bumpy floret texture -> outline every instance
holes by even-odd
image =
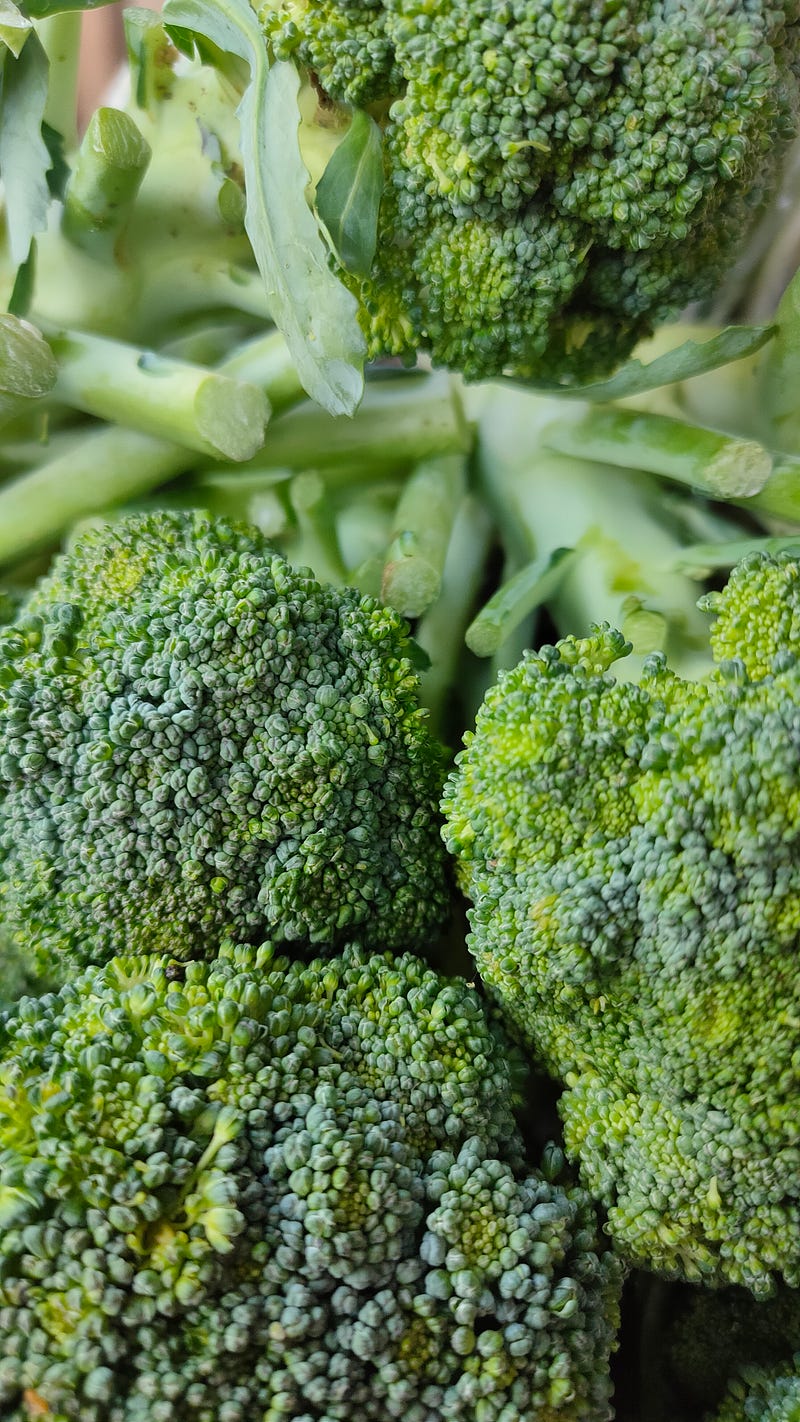
[[[667,1323],[664,1346],[667,1377],[682,1401],[695,1412],[705,1412],[720,1405],[730,1381],[746,1360],[749,1367],[766,1368],[789,1362],[800,1345],[800,1291],[780,1287],[768,1299],[758,1299],[744,1289],[705,1289],[692,1286],[678,1292],[672,1316]]]
[[[425,345],[436,359],[480,378],[503,372],[553,378],[608,369],[658,319],[713,290],[774,180],[783,142],[796,128],[799,37],[794,0],[632,0],[612,5],[593,0],[342,0],[264,0],[259,13],[272,52],[308,67],[335,101],[373,107],[385,130],[387,184],[391,194],[382,211],[375,271],[367,285],[364,324],[374,350],[410,354]],[[485,250],[500,249],[498,280],[471,257],[476,238],[463,232],[464,223],[486,225]],[[404,323],[375,319],[374,291],[383,288],[391,310],[401,295],[412,313]],[[458,320],[458,299],[476,305],[475,281],[485,298],[474,344],[468,326]],[[435,296],[442,269],[455,281],[451,318],[444,321]],[[516,283],[508,284],[502,275],[512,248],[519,250]],[[427,245],[433,254],[430,271],[419,252]]]
[[[350,947],[337,957],[290,964],[271,950],[225,946],[214,964],[138,957],[87,970],[57,995],[23,1004],[0,1032],[0,1414],[10,1422],[28,1422],[35,1405],[57,1422],[253,1422],[351,1422],[443,1422],[594,1422],[608,1418],[608,1359],[617,1322],[620,1264],[610,1252],[599,1253],[589,1198],[525,1167],[512,1110],[516,1079],[507,1044],[494,1033],[474,988],[436,976],[411,954],[395,959]]]
[[[760,678],[773,670],[776,658],[781,658],[788,652],[794,656],[800,646],[800,563],[788,554],[773,556],[757,552],[747,557],[733,570],[726,586],[720,591],[707,594],[700,604],[716,616],[711,631],[711,644],[717,661],[739,661],[751,677]]]
[[[620,635],[606,628],[528,656],[490,691],[445,793],[446,841],[460,859],[462,881],[473,902],[471,947],[485,983],[540,1061],[567,1085],[560,1102],[568,1152],[580,1162],[583,1181],[608,1208],[610,1231],[633,1261],[674,1275],[768,1291],[781,1271],[792,1286],[800,1284],[800,1152],[797,1139],[800,891],[800,646],[788,643],[770,673],[750,679],[741,660],[723,663],[705,683],[689,683],[668,672],[661,655],[648,660],[639,683],[617,682],[608,670],[627,647]],[[752,571],[750,622],[755,623],[764,587],[775,585],[762,561],[737,575],[727,609],[743,608]],[[777,627],[781,616],[767,608],[764,617]]]
[[[39,585],[12,626],[0,630],[0,908],[9,931],[53,957],[63,952],[82,962],[101,962],[117,951],[171,951],[177,941],[188,955],[212,955],[224,931],[252,941],[268,931],[281,939],[336,943],[353,928],[382,948],[421,944],[447,908],[443,849],[438,841],[436,810],[442,774],[439,748],[426,728],[406,625],[396,614],[350,590],[334,590],[279,558],[256,531],[195,515],[157,513],[87,532]]]
[[[708,1422],[800,1422],[800,1352],[792,1364],[772,1370],[744,1369],[741,1377],[732,1386],[728,1395],[720,1408]]]

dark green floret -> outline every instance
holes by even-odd
[[[489,692],[445,792],[446,843],[459,856],[462,881],[473,902],[471,947],[484,982],[535,1055],[566,1087],[560,1101],[568,1153],[580,1163],[583,1182],[608,1209],[608,1229],[626,1254],[640,1265],[692,1280],[739,1284],[767,1294],[778,1276],[800,1285],[800,1155],[797,1138],[800,898],[800,646],[786,605],[770,601],[783,587],[793,600],[796,572],[763,557],[741,566],[717,601],[719,620],[711,643],[726,656],[704,683],[687,681],[670,672],[661,653],[647,660],[638,684],[615,681],[613,668],[630,646],[607,626],[528,655]],[[766,643],[785,636],[782,649],[765,670]],[[758,625],[761,638],[751,647],[737,636]]]
[[[43,959],[65,953],[78,962],[102,962],[116,952],[180,951],[187,956],[212,956],[226,930],[250,941],[269,931],[280,939],[337,944],[357,929],[363,941],[390,948],[422,944],[447,911],[444,859],[435,813],[442,779],[442,757],[418,705],[418,679],[406,625],[396,613],[354,592],[325,586],[279,557],[256,530],[188,513],[155,513],[86,532],[40,583],[13,625],[0,630],[0,905],[7,929],[23,945],[39,940]]]
[[[332,107],[341,106],[343,130],[352,105],[368,109],[383,130],[386,187],[371,275],[342,275],[362,302],[362,323],[372,352],[414,356],[419,348],[475,379],[508,372],[537,379],[585,379],[617,364],[653,325],[716,289],[775,182],[787,140],[797,128],[800,37],[795,6],[756,0],[633,0],[620,4],[564,0],[263,0],[258,13],[273,56],[296,63],[323,93],[318,122],[329,137]],[[312,179],[318,180],[331,144],[315,150],[313,122],[303,144]]]
[[[618,1317],[620,1261],[598,1247],[596,1219],[587,1196],[525,1166],[513,1112],[519,1063],[493,1029],[473,987],[439,977],[410,954],[397,959],[348,947],[339,957],[292,964],[269,948],[224,947],[214,964],[128,956],[84,972],[58,994],[25,1003],[0,1029],[0,1413],[7,1422],[29,1422],[33,1397],[59,1422],[249,1422],[348,1422],[355,1416],[370,1422],[604,1422],[608,1415],[608,1361]]]

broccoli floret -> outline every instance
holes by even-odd
[[[0,631],[0,845],[3,917],[22,945],[37,940],[42,961],[65,953],[80,963],[103,961],[118,951],[167,951],[176,940],[188,956],[212,956],[225,931],[253,941],[269,929],[277,938],[334,945],[357,927],[364,941],[391,948],[421,944],[446,913],[448,896],[436,811],[444,764],[417,700],[418,679],[406,625],[396,613],[350,590],[335,589],[288,565],[255,530],[194,514],[157,512],[86,531],[43,579],[14,624]]]
[[[756,679],[768,675],[774,668],[776,658],[800,648],[800,563],[788,554],[773,556],[758,553],[747,556],[733,571],[723,591],[706,594],[701,605],[716,616],[711,631],[711,642],[718,662],[739,659],[748,675]]]
[[[519,1422],[531,1418],[606,1422],[610,1387],[608,1361],[617,1322],[621,1263],[600,1247],[589,1197],[526,1167],[513,1115],[516,1067],[469,984],[442,979],[409,953],[398,959],[349,947],[338,957],[291,963],[267,947],[223,946],[217,962],[180,965],[168,957],[125,957],[84,972],[58,994],[24,1004],[0,1029],[0,1413],[10,1422],[29,1422],[31,1398],[59,1422],[244,1422],[253,1419],[406,1419],[410,1422]]]
[[[798,27],[793,9],[756,0],[713,0],[700,11],[692,0],[636,0],[620,6],[565,0],[338,0],[262,0],[259,16],[273,55],[303,65],[325,92],[322,114],[328,124],[327,102],[367,107],[383,129],[386,186],[373,269],[368,278],[343,277],[362,301],[362,321],[371,351],[412,357],[420,347],[475,379],[507,372],[534,378],[587,378],[617,364],[655,323],[715,289],[774,183],[786,141],[797,128]],[[305,147],[314,180],[322,164],[309,135]]]
[[[730,1381],[746,1360],[749,1367],[770,1368],[789,1360],[800,1345],[800,1292],[782,1287],[769,1299],[759,1300],[747,1291],[739,1288],[716,1290],[687,1287],[680,1291],[663,1341],[669,1382],[688,1406],[704,1411],[720,1405]]]
[[[792,1363],[772,1369],[746,1368],[732,1386],[721,1407],[707,1422],[797,1422],[800,1417],[800,1352]]]
[[[800,987],[796,966],[800,921],[800,666],[797,641],[787,643],[771,674],[748,677],[743,659],[724,663],[703,682],[686,681],[668,671],[662,653],[648,659],[639,682],[617,682],[607,670],[630,649],[618,632],[599,627],[584,642],[571,638],[527,656],[488,693],[445,791],[446,843],[459,856],[461,879],[473,902],[471,947],[484,982],[539,1060],[566,1085],[560,1101],[568,1153],[580,1162],[583,1182],[609,1210],[608,1229],[633,1262],[687,1279],[739,1284],[765,1294],[782,1272],[790,1286],[800,1283],[800,1180],[797,1169],[797,1027]],[[727,609],[750,607],[742,625],[788,626],[785,618],[760,600],[781,584],[763,561],[739,569]]]

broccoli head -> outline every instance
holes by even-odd
[[[32,1399],[56,1422],[220,1422],[405,1419],[409,1422],[606,1422],[610,1355],[617,1323],[621,1265],[613,1252],[599,1250],[593,1208],[584,1192],[525,1166],[513,1113],[518,1065],[490,1024],[474,987],[441,978],[410,953],[396,959],[349,946],[337,957],[290,963],[273,949],[224,945],[215,963],[139,956],[84,970],[57,994],[24,1003],[0,1029],[0,1414],[10,1422],[28,1422]]]
[[[474,379],[503,373],[548,379],[595,375],[622,359],[655,322],[714,290],[775,180],[785,141],[797,128],[797,68],[800,40],[795,8],[756,0],[632,0],[626,4],[556,0],[263,0],[258,13],[272,53],[303,65],[323,91],[322,122],[330,125],[330,102],[369,109],[383,129],[386,189],[370,276],[345,278],[362,301],[363,326],[373,353],[413,356],[420,347]]]
[[[566,1087],[560,1100],[568,1153],[580,1162],[583,1181],[608,1209],[608,1228],[631,1260],[668,1274],[768,1292],[781,1272],[792,1287],[800,1283],[800,1156],[797,1136],[800,886],[800,642],[787,640],[768,671],[760,662],[770,632],[791,627],[787,615],[762,599],[790,586],[786,566],[763,557],[741,566],[721,600],[716,642],[730,655],[736,631],[764,622],[751,677],[746,669],[750,652],[720,663],[704,682],[685,681],[669,671],[661,653],[647,660],[639,682],[617,682],[609,671],[630,646],[609,627],[528,655],[489,692],[445,791],[446,843],[459,856],[461,881],[472,900],[470,945],[484,982],[532,1051]]]
[[[255,531],[195,514],[157,512],[88,531],[52,566],[11,626],[0,629],[0,901],[8,931],[24,945],[36,941],[44,961],[63,952],[80,962],[101,962],[118,951],[166,951],[177,941],[189,956],[212,956],[225,931],[252,942],[269,930],[278,939],[334,944],[355,929],[382,948],[421,944],[445,915],[448,898],[436,812],[444,765],[417,699],[418,678],[405,622],[378,602],[318,583],[306,570],[292,569]]]

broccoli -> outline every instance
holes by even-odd
[[[619,362],[656,322],[714,291],[775,181],[786,141],[796,130],[798,31],[794,13],[782,6],[714,0],[701,10],[684,0],[642,0],[627,6],[502,0],[263,0],[258,13],[272,55],[309,73],[321,100],[300,141],[312,179],[320,180],[330,157],[332,128],[346,136],[353,107],[373,115],[381,130],[385,179],[374,259],[365,274],[343,271],[343,278],[361,302],[361,321],[371,352],[413,357],[420,348],[474,380],[510,372],[528,378],[582,380]]]
[[[177,940],[187,955],[213,956],[225,931],[252,941],[268,930],[280,939],[335,944],[357,929],[365,942],[391,948],[421,944],[446,915],[449,897],[436,813],[444,762],[418,705],[414,649],[402,618],[372,599],[322,585],[278,556],[256,530],[191,513],[161,512],[86,530],[38,584],[13,624],[0,630],[0,901],[7,929],[22,946],[33,943],[40,961],[101,962],[116,952],[165,951]]]
[[[0,1028],[0,1414],[10,1422],[27,1422],[35,1403],[57,1422],[168,1422],[191,1415],[202,1422],[404,1418],[411,1422],[520,1422],[529,1418],[606,1422],[610,1388],[608,1360],[617,1324],[621,1266],[613,1252],[599,1248],[593,1208],[583,1190],[555,1182],[556,1151],[544,1175],[526,1166],[512,1110],[519,1063],[490,1025],[474,987],[439,977],[409,953],[398,958],[347,946],[339,957],[291,963],[272,949],[223,945],[215,963],[129,956],[85,971],[57,994],[25,1003]]]
[[[800,1345],[800,1292],[782,1287],[766,1300],[756,1299],[748,1291],[737,1288],[716,1290],[683,1285],[672,1302],[672,1315],[657,1341],[663,1350],[666,1366],[666,1380],[685,1403],[705,1412],[720,1405],[730,1381],[746,1361],[748,1367],[774,1367],[789,1360]]]
[[[568,1154],[580,1163],[583,1182],[608,1210],[608,1229],[630,1260],[663,1273],[767,1293],[781,1274],[792,1287],[800,1283],[800,1176],[797,1145],[798,895],[798,767],[800,752],[800,682],[796,642],[779,640],[793,625],[785,606],[765,600],[781,589],[791,601],[798,585],[790,563],[760,555],[746,561],[713,605],[719,616],[712,640],[726,657],[705,680],[686,681],[669,670],[663,653],[647,658],[639,681],[617,682],[608,672],[631,649],[620,633],[606,626],[527,655],[489,691],[445,790],[446,843],[459,858],[461,880],[472,901],[470,947],[486,985],[537,1058],[566,1086],[560,1101]],[[752,653],[737,637],[758,624],[760,637]],[[763,663],[771,636],[777,651],[769,671]]]
[[[771,1369],[746,1368],[732,1385],[722,1405],[708,1422],[797,1422],[800,1417],[800,1352],[791,1363]]]

